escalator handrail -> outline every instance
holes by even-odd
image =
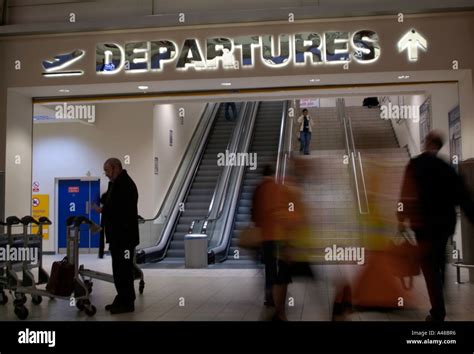
[[[238,173],[236,182],[228,192],[231,197],[225,200],[230,204],[228,208],[229,213],[221,215],[221,219],[224,215],[227,222],[224,223],[224,230],[220,239],[216,246],[210,249],[209,253],[217,256],[224,252],[224,257],[218,261],[226,260],[229,247],[230,247],[231,234],[234,224],[235,213],[241,189],[243,184],[243,180],[246,166],[237,166],[236,173]],[[241,151],[248,152],[252,141],[255,128],[255,124],[260,102],[255,102],[250,112],[249,127],[248,134],[244,136]]]
[[[280,183],[283,179],[284,170],[280,171],[282,168],[282,163],[281,161],[283,158],[284,145],[286,141],[285,130],[286,132],[287,122],[288,101],[284,101],[283,106],[281,123],[280,130],[280,134],[278,150],[277,159],[277,163],[275,171],[275,180]]]
[[[165,224],[157,241],[153,246],[147,247],[140,250],[140,261],[147,262],[146,256],[159,252],[163,252],[163,254],[157,257],[155,260],[162,259],[168,248],[169,247],[171,232],[174,228],[180,205],[179,201],[183,201],[193,181],[198,169],[208,142],[209,136],[217,118],[220,105],[215,103],[207,105],[204,115],[209,114],[210,116],[202,135],[199,143],[193,153],[193,157],[187,168],[184,180],[181,184],[181,186],[173,199],[173,207],[165,221]],[[191,143],[188,147],[184,156],[186,156],[188,152]],[[173,187],[173,183],[170,188],[171,190]],[[180,173],[178,169],[176,174]]]
[[[193,144],[189,143],[184,153],[179,165],[167,191],[167,192],[155,217],[148,219],[142,218],[142,224],[149,221],[153,221],[160,217],[163,212],[163,210],[170,195],[172,190],[180,171],[183,166],[186,157],[192,145]],[[211,115],[215,107],[212,107],[210,103],[206,103],[206,105],[203,111],[201,121],[204,116],[209,108]],[[193,141],[198,133],[198,129],[196,129],[191,137],[190,141]],[[199,147],[197,144],[195,151],[197,151]],[[212,105],[216,105],[213,102]],[[189,164],[188,168],[189,170],[189,166],[192,164]]]
[[[232,167],[226,165],[223,170],[222,170],[215,188],[206,219],[206,221],[212,221],[218,219],[222,213],[224,197],[227,193],[227,190],[229,186],[228,182],[231,175]],[[235,153],[238,151],[239,143],[245,127],[245,118],[250,105],[246,102],[244,102],[240,110],[238,120],[239,120],[227,147],[230,153]],[[216,199],[218,200],[217,207],[214,207]]]
[[[286,171],[286,163],[288,159],[292,157],[293,143],[293,137],[294,123],[293,119],[288,119],[289,113],[289,108],[291,105],[291,101],[287,101],[287,108],[286,113],[289,126],[286,131],[287,137],[285,141],[285,151],[284,168],[283,166],[284,172],[283,179],[282,183],[284,184],[285,183]]]
[[[157,246],[163,248],[167,248],[169,239],[172,231],[178,218],[176,214],[179,214],[179,204],[185,201],[186,197],[198,171],[202,159],[209,140],[212,129],[218,117],[219,105],[216,105],[211,113],[214,118],[209,121],[205,131],[206,132],[205,136],[207,137],[199,146],[191,164],[192,168],[188,169],[187,176],[183,188],[181,188],[177,198],[175,200],[174,207],[163,230],[163,234]]]

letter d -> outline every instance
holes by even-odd
[[[125,54],[124,50],[120,45],[113,43],[104,43],[96,45],[96,73],[101,74],[109,75],[116,74],[121,71],[124,65],[124,60]],[[118,65],[114,65],[117,61],[120,63]]]

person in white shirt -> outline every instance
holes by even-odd
[[[314,125],[313,119],[309,116],[308,111],[307,109],[303,109],[302,113],[303,113],[297,120],[297,121],[300,125],[300,142],[301,144],[300,151],[304,152],[305,155],[309,155],[309,147],[311,139],[312,129],[313,123]]]

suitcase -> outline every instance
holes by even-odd
[[[74,289],[74,266],[68,262],[68,258],[64,257],[62,261],[57,261],[52,264],[52,267],[49,281],[46,287],[46,290],[55,295],[62,296],[70,296]]]

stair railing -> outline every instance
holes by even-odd
[[[351,164],[352,169],[351,169],[358,206],[359,214],[364,215],[369,214],[369,206],[364,174],[361,154],[357,151],[354,138],[352,124],[350,117],[346,112],[344,99],[336,99],[336,105],[337,113],[341,121],[343,122],[346,146],[346,152]],[[363,194],[365,208],[363,208],[361,194]]]

